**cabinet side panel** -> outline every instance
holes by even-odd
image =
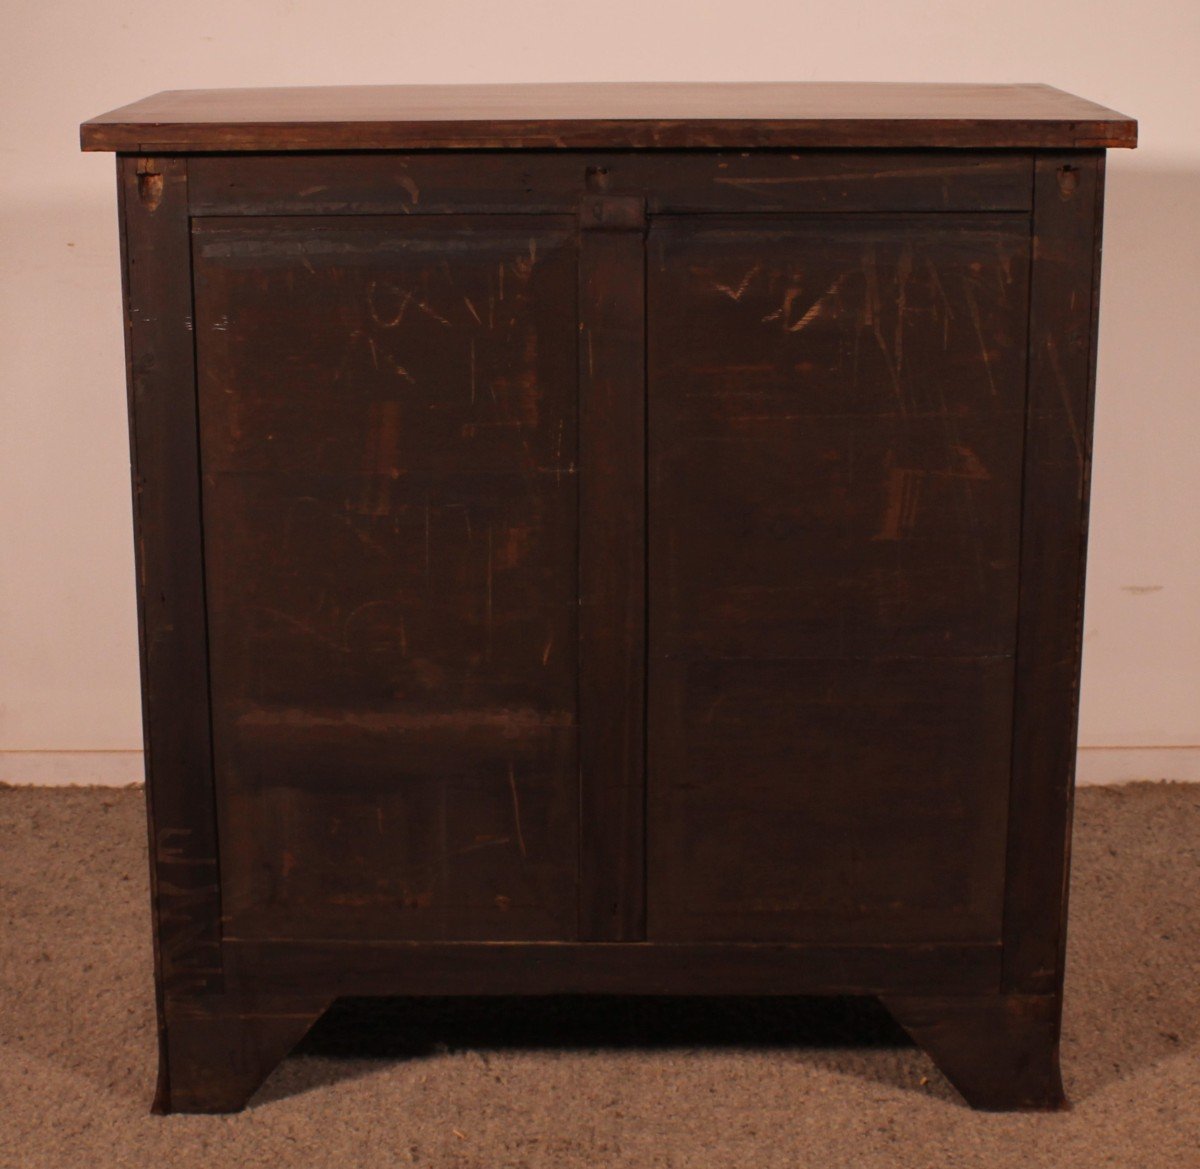
[[[176,995],[219,989],[221,976],[216,824],[211,764],[206,633],[189,251],[186,163],[183,159],[125,157],[118,161],[124,243],[127,350],[146,772],[150,827],[150,853],[160,991]]]
[[[1011,808],[1004,942],[1004,983],[1007,990],[1035,993],[1058,991],[1062,981],[1081,656],[1087,510],[1090,481],[1095,354],[1104,167],[1103,151],[1038,155],[1035,166],[1034,209],[1034,254],[1031,277],[1030,347]]]
[[[193,234],[217,783],[221,798],[222,874],[230,936],[439,939],[573,939],[578,867],[577,675],[577,247],[574,221],[563,217],[197,218]]]

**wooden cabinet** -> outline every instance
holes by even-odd
[[[119,152],[161,1056],[159,1110],[237,1109],[332,999],[340,994],[625,993],[878,994],[974,1105],[1048,1108],[1062,1103],[1058,1057],[1104,147],[1134,144],[1131,120],[1047,87],[736,85],[214,91],[160,95],[84,124],[84,147]]]

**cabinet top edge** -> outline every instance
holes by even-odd
[[[82,150],[130,153],[253,152],[332,150],[484,149],[951,148],[1083,149],[1136,146],[1137,122],[1123,114],[1044,84],[841,83],[814,82],[471,84],[186,90],[164,91],[92,118],[81,125]]]

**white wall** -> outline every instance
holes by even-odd
[[[77,153],[78,121],[160,89],[219,86],[531,80],[836,80],[1047,81],[1140,118],[1142,148],[1110,153],[1082,733],[1085,746],[1142,749],[1084,752],[1083,778],[1178,775],[1200,779],[1200,460],[1193,455],[1200,438],[1200,8],[1196,0],[821,0],[607,0],[602,4],[563,0],[319,0],[209,0],[204,5],[141,0],[7,0],[0,17],[0,778],[12,781],[119,780],[136,776],[140,739],[113,159]]]

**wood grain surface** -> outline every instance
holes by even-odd
[[[812,222],[747,217],[656,220],[649,242],[650,397],[649,937],[666,940],[998,940],[1001,929],[1017,601],[1029,251],[1026,217],[828,217]]]
[[[427,148],[480,148],[959,147],[1073,148],[1135,145],[1137,123],[1124,115],[1046,85],[898,83],[730,82],[726,83],[574,83],[283,88],[166,91],[93,118],[80,127],[83,149],[135,152],[210,151],[365,150]]]
[[[573,221],[535,217],[206,219],[196,221],[194,255],[214,740],[218,777],[226,922],[242,935],[572,939],[576,934],[578,788],[576,776],[577,568],[576,248]]]

